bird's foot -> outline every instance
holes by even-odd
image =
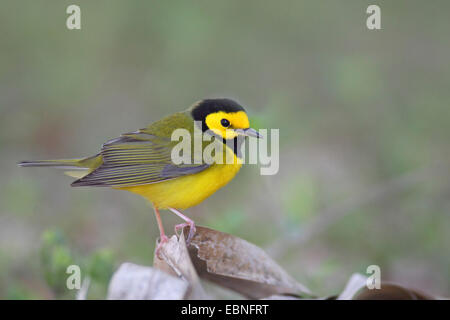
[[[189,246],[192,239],[195,234],[196,230],[195,224],[192,220],[185,223],[175,225],[175,233],[178,233],[179,230],[184,228],[185,227],[189,226],[190,230],[189,229],[188,237],[186,241],[186,245]]]
[[[190,229],[187,240],[186,241],[186,245],[189,246],[192,239],[195,234],[196,230],[194,221],[189,218],[182,213],[178,210],[173,208],[169,208],[169,210],[170,210],[181,218],[186,221],[186,223],[180,224],[175,226],[175,232],[178,233],[178,230],[183,227],[188,226],[190,227]]]
[[[161,253],[162,246],[168,242],[169,240],[169,238],[164,234],[162,235],[160,235],[160,239],[155,252],[157,257],[161,260],[162,260],[160,253]]]

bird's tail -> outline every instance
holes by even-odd
[[[90,157],[85,158],[69,159],[48,160],[28,161],[23,161],[18,163],[18,166],[23,167],[52,167],[70,170],[76,170],[64,172],[68,175],[73,177],[78,178],[87,174],[91,172],[95,169],[102,164],[102,157],[99,153],[97,155]]]

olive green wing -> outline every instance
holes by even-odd
[[[103,145],[100,153],[104,162],[94,171],[72,183],[72,186],[94,186],[127,187],[159,182],[191,174],[197,173],[206,169],[210,166],[204,163],[198,164],[182,164],[178,165],[173,163],[171,157],[172,149],[179,141],[171,141],[171,133],[176,128],[182,128],[192,132],[193,130],[193,121],[188,116],[183,113],[178,113],[161,120],[153,124],[146,128],[134,132],[121,135],[119,138],[111,140]]]

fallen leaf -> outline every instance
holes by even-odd
[[[301,300],[300,298],[292,296],[282,295],[274,295],[261,299],[264,300]]]
[[[360,274],[356,273],[351,276],[351,277],[342,293],[336,298],[339,300],[435,300],[437,298],[421,292],[417,290],[407,288],[397,284],[388,282],[381,282],[381,289],[370,289],[366,287],[367,277]]]
[[[168,242],[161,247],[160,255],[161,259],[157,256],[155,251],[154,258],[154,267],[159,269],[169,274],[185,280],[189,285],[188,293],[185,298],[188,299],[206,299],[207,297],[200,282],[199,277],[191,261],[186,245],[184,236],[178,237],[175,235],[170,238]]]
[[[196,226],[196,233],[193,238],[189,247],[189,252],[190,256],[199,276],[227,288],[234,290],[243,295],[253,299],[259,299],[275,295],[311,296],[311,294],[309,290],[294,279],[276,263],[260,248],[244,240],[226,233],[221,232],[204,227]],[[187,233],[183,229],[183,235]],[[187,232],[190,228],[186,227]]]
[[[365,287],[358,293],[353,297],[353,300],[436,300],[436,298],[424,293],[420,292],[416,290],[403,287],[397,284],[391,283],[382,283],[380,289],[369,289]]]
[[[174,300],[183,299],[187,293],[189,284],[181,279],[171,276],[164,272],[154,268],[136,265],[131,263],[123,263],[113,275],[109,285],[107,299],[112,300],[157,300],[161,299],[170,300]]]

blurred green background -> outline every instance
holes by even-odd
[[[264,248],[292,275],[320,296],[340,292],[352,272],[365,272],[368,265],[379,264],[383,279],[446,296],[450,295],[450,66],[449,1],[380,1],[382,31],[369,31],[366,27],[368,1],[133,1],[31,1],[3,0],[0,15],[0,298],[71,298],[75,294],[62,287],[63,266],[73,262],[82,266],[83,275],[89,274],[93,280],[89,298],[104,298],[108,276],[123,261],[150,265],[158,231],[151,207],[137,195],[105,189],[69,188],[72,179],[55,170],[17,168],[17,160],[79,157],[96,153],[103,142],[189,106],[204,97],[231,97],[244,104],[259,128],[280,128],[280,172],[273,176],[260,176],[258,167],[246,165],[228,186],[186,213],[199,224],[235,234]],[[82,30],[66,29],[66,6],[77,3],[81,8]],[[167,230],[180,220],[166,212],[162,217]]]

